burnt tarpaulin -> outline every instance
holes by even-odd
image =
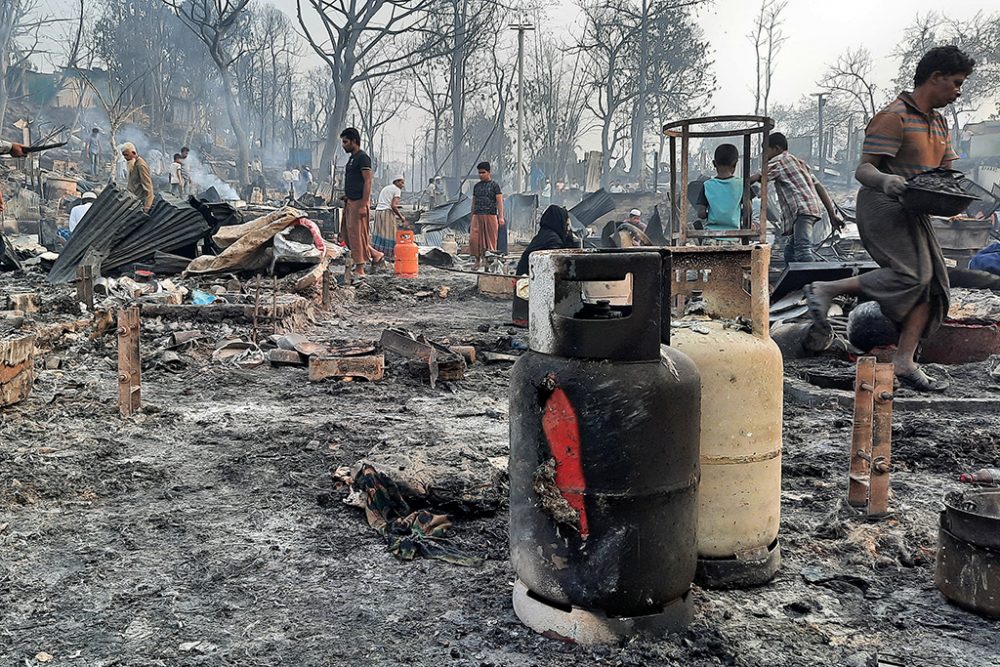
[[[446,229],[463,232],[469,231],[471,221],[471,198],[463,195],[459,200],[436,207],[422,214],[418,224],[422,233],[434,232]],[[512,194],[504,197],[505,222],[512,232],[522,232],[533,233],[535,226],[535,214],[537,210],[537,194]]]
[[[421,233],[433,232],[445,229],[452,229],[458,231],[468,231],[471,221],[471,198],[464,197],[459,200],[435,207],[422,215],[418,223]]]
[[[504,205],[505,221],[510,233],[516,236],[529,238],[534,235],[538,228],[536,217],[538,206],[538,196],[534,194],[513,194],[504,197]]]
[[[245,221],[241,213],[228,202],[212,202],[198,199],[197,197],[191,196],[188,201],[191,206],[199,211],[212,228],[210,233],[213,234],[221,227],[241,224]]]
[[[661,246],[669,245],[669,241],[664,230],[661,216],[658,205],[654,206],[653,214],[649,218],[645,232],[654,245]]]
[[[16,255],[14,247],[4,234],[2,229],[0,229],[0,271],[16,271],[21,269],[20,263]]]

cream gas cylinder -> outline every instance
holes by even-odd
[[[768,270],[770,246],[756,246],[684,247],[672,249],[673,263],[672,277],[675,312],[683,313],[700,291],[704,315],[675,320],[671,333],[671,345],[691,357],[701,373],[702,401],[700,456],[702,469],[698,529],[698,583],[718,589],[766,584],[780,568],[779,540],[783,388],[783,365],[781,353],[768,334]]]

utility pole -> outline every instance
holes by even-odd
[[[819,125],[818,129],[819,145],[819,180],[824,181],[826,160],[826,146],[824,120],[824,110],[826,102],[826,97],[830,94],[825,92],[811,94],[818,99],[818,121]]]
[[[518,130],[516,163],[517,179],[517,192],[522,193],[524,189],[523,151],[524,135],[524,91],[523,78],[524,56],[524,33],[535,29],[531,23],[522,18],[519,22],[510,24],[510,29],[518,31]]]
[[[845,169],[845,180],[849,186],[852,182],[853,172],[852,168],[856,168],[855,159],[855,116],[853,113],[849,116],[848,135],[847,158],[847,169]]]

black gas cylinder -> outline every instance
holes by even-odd
[[[539,251],[531,256],[529,349],[512,368],[510,399],[510,543],[512,563],[519,581],[515,591],[515,609],[525,623],[537,630],[566,634],[553,619],[564,612],[568,628],[580,628],[579,613],[597,613],[606,627],[608,618],[654,617],[685,602],[697,565],[697,489],[699,478],[700,378],[694,363],[684,354],[660,343],[669,343],[669,255],[666,250]],[[631,275],[631,302],[588,301],[587,284],[626,280]],[[525,593],[518,604],[518,586]]]

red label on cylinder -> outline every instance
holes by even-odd
[[[576,412],[562,388],[556,388],[546,402],[542,422],[543,430],[556,463],[555,470],[555,483],[564,499],[579,515],[580,536],[585,539],[590,535],[584,497],[586,486],[581,455],[581,440]]]

